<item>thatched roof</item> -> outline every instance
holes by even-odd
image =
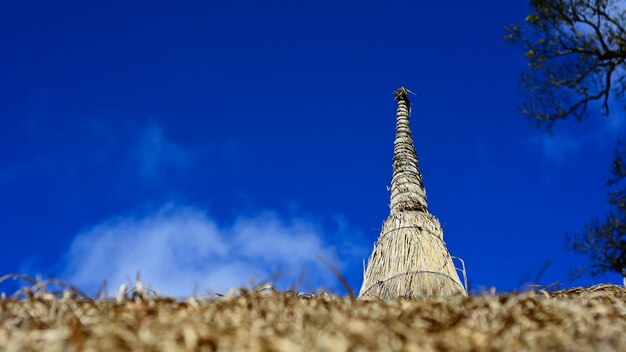
[[[464,286],[462,285],[451,257],[443,240],[443,234],[438,220],[428,212],[426,194],[418,164],[409,122],[410,106],[407,89],[403,87],[394,92],[397,101],[396,120],[396,135],[394,143],[393,169],[390,202],[390,215],[384,223],[383,228],[368,262],[363,284],[359,296],[374,296],[382,298],[399,297],[414,297],[428,295],[462,296],[466,294]]]
[[[0,299],[0,350],[11,352],[34,351],[300,351],[611,351],[626,351],[626,288],[608,285],[555,292],[532,292],[494,296],[486,295],[456,300],[437,298],[417,300],[361,300],[325,295],[302,295],[272,291],[243,291],[238,295],[216,299],[191,298],[183,302],[165,298],[143,297],[129,297],[116,301],[87,301],[70,298],[60,299],[43,295],[20,301]]]

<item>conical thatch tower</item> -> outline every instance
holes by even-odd
[[[400,88],[394,93],[398,104],[397,111],[396,137],[394,144],[393,173],[391,187],[390,215],[385,221],[380,235],[374,246],[373,252],[369,259],[362,287],[359,296],[375,296],[380,298],[429,296],[434,295],[452,296],[457,295],[466,296],[466,291],[460,280],[444,241],[441,227],[438,220],[428,212],[425,189],[423,185],[409,124],[410,102],[405,88]]]

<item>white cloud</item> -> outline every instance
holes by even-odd
[[[320,255],[331,261],[335,261],[335,249],[324,240],[323,232],[317,223],[303,218],[286,219],[273,212],[264,212],[254,217],[241,217],[229,226],[220,226],[203,211],[195,208],[169,205],[157,211],[143,216],[120,217],[106,221],[83,232],[76,237],[68,252],[64,280],[93,293],[105,278],[111,291],[120,285],[129,283],[125,277],[134,278],[136,272],[140,270],[142,281],[164,294],[179,296],[192,294],[195,286],[200,294],[208,290],[225,293],[230,288],[248,284],[252,277],[258,281],[277,273],[281,274],[279,284],[287,286],[296,281],[302,270],[307,269],[306,283],[311,287],[337,287],[337,281],[333,274],[315,258]],[[332,238],[341,238],[341,234],[332,234]],[[336,263],[341,267],[344,263]]]
[[[137,144],[132,152],[133,159],[138,163],[139,170],[142,176],[148,178],[155,176],[163,168],[172,167],[178,169],[188,166],[192,160],[191,155],[186,151],[173,142],[167,139],[162,129],[159,125],[151,125],[142,133]]]

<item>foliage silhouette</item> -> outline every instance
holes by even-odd
[[[555,122],[567,118],[583,119],[587,115],[590,104],[600,103],[602,113],[609,115],[609,99],[613,93],[617,99],[623,99],[626,93],[626,2],[615,0],[530,0],[531,12],[527,17],[524,25],[513,25],[506,28],[505,40],[523,47],[529,68],[522,76],[522,82],[525,89],[525,102],[522,107],[522,112],[539,125],[551,129]],[[579,274],[585,272],[595,276],[610,272],[622,273],[626,281],[626,186],[622,182],[626,177],[626,147],[622,141],[618,147],[608,184],[610,188],[609,201],[613,208],[602,222],[594,218],[585,228],[582,234],[567,237],[570,247],[575,251],[588,257],[591,264],[577,270]]]

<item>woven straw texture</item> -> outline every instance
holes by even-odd
[[[391,188],[390,215],[385,221],[380,235],[374,246],[373,252],[369,259],[359,297],[372,296],[385,299],[395,297],[446,296],[467,295],[443,239],[443,234],[438,220],[428,212],[426,194],[418,164],[409,123],[410,105],[406,89],[400,88],[395,93],[397,102],[396,125],[396,137],[394,143],[393,174]]]
[[[57,299],[44,294],[24,300],[0,300],[0,350],[10,352],[49,351],[53,352],[94,351],[433,351],[626,351],[626,289],[608,284],[590,288],[553,292],[546,291],[455,299],[433,298],[417,300],[402,299],[387,301],[377,299],[361,300],[325,295],[307,296],[272,291],[244,291],[237,295],[216,299],[190,299],[183,302],[161,298],[129,297],[116,301],[83,301],[71,298]]]

